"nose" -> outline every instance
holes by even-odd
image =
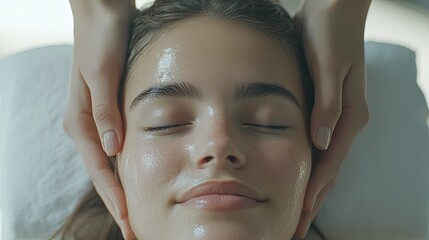
[[[246,163],[245,155],[240,149],[236,141],[233,140],[232,136],[233,134],[225,129],[221,130],[218,127],[217,130],[207,134],[203,137],[198,140],[199,144],[196,144],[195,163],[197,168],[202,169],[211,168],[215,171],[225,168],[239,169],[244,167]]]

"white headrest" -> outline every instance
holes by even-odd
[[[405,48],[392,45],[371,42],[365,44],[368,79],[368,99],[371,116],[369,124],[356,140],[339,176],[335,187],[316,219],[316,224],[328,240],[345,239],[378,239],[423,239],[428,229],[429,142],[427,120],[428,111],[424,98],[416,83],[415,53]],[[2,170],[2,183],[3,239],[44,238],[73,210],[79,198],[90,186],[90,180],[78,153],[62,129],[62,121],[67,101],[69,72],[72,55],[72,47],[63,45],[45,47],[27,51],[0,61],[0,156],[3,163]]]

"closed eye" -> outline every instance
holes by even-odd
[[[144,128],[144,131],[150,132],[151,131],[160,131],[167,130],[167,129],[183,126],[190,125],[192,124],[178,124],[174,125],[170,125],[155,127],[148,127]]]
[[[243,125],[250,126],[254,126],[254,127],[270,129],[279,130],[284,130],[289,128],[288,126],[272,125],[267,125],[257,124],[243,123]]]
[[[289,128],[288,126],[272,125],[253,124],[247,123],[243,123],[243,125],[248,126],[252,126],[260,128],[278,130],[284,130]],[[173,128],[178,127],[189,125],[192,125],[190,124],[177,124],[173,125],[169,125],[156,127],[148,127],[144,128],[144,131],[150,132],[153,131],[161,131]]]

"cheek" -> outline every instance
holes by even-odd
[[[185,163],[184,156],[180,156],[177,146],[173,146],[170,144],[168,148],[160,147],[161,145],[150,140],[134,140],[128,136],[124,145],[123,150],[118,159],[118,167],[121,180],[125,193],[127,205],[131,223],[134,229],[140,230],[153,228],[158,219],[164,219],[168,213],[168,206],[173,200],[172,192],[169,184],[175,182],[178,173]]]
[[[134,194],[139,192],[144,193],[155,189],[159,189],[159,187],[167,184],[175,177],[177,172],[181,167],[180,157],[176,153],[174,146],[170,146],[164,149],[160,148],[158,145],[147,142],[144,142],[140,144],[126,145],[121,154],[121,159],[119,159],[119,166],[120,174],[124,189],[130,189]],[[147,193],[146,195],[140,197],[148,197]]]
[[[290,188],[294,188],[305,187],[307,181],[306,181],[309,176],[311,168],[311,153],[307,148],[303,148],[295,146],[282,145],[280,146],[271,146],[269,151],[266,152],[270,155],[265,159],[271,159],[268,165],[267,163],[268,172],[272,173],[273,177],[280,183],[282,187]]]
[[[302,208],[304,196],[311,169],[311,150],[307,143],[300,144],[284,142],[267,145],[259,151],[260,159],[265,159],[261,165],[257,166],[269,181],[270,191],[272,202],[276,210],[279,218],[276,221],[280,228],[287,226],[295,226],[298,222]]]

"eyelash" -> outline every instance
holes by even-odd
[[[176,127],[185,126],[191,124],[179,124],[175,125],[172,125],[156,127],[148,127],[143,130],[145,131],[161,131]],[[284,130],[288,128],[288,126],[281,126],[269,125],[251,124],[244,123],[243,125],[249,126],[253,126],[267,129],[280,130]]]
[[[174,125],[163,126],[157,127],[148,127],[143,130],[147,131],[159,131],[166,130],[172,128],[182,126],[189,125],[191,124],[178,124]]]

